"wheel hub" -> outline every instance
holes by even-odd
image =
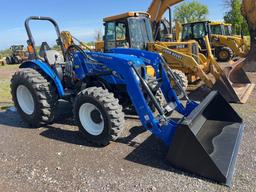
[[[228,53],[225,51],[221,51],[220,53],[220,57],[223,59],[227,58],[228,57]]]
[[[16,91],[17,100],[20,107],[22,111],[28,115],[32,115],[34,111],[35,107],[34,104],[34,100],[30,91],[27,87],[23,85],[19,85]]]
[[[102,122],[101,113],[97,110],[96,109],[92,111],[91,114],[91,119],[92,119],[94,123],[98,124]]]
[[[94,104],[90,103],[85,103],[79,107],[79,119],[81,123],[81,124],[85,130],[85,131],[94,136],[98,136],[99,135],[103,132],[104,128],[104,122],[102,114],[100,111]]]

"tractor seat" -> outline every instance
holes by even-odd
[[[58,52],[59,51],[53,50],[51,49],[47,42],[43,42],[40,48],[39,55],[40,57],[44,58],[45,62],[46,62],[50,65],[54,65],[56,63],[64,63],[64,60],[63,55]]]

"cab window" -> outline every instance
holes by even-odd
[[[192,33],[191,26],[192,25],[188,24],[183,26],[182,39],[183,41],[190,40],[192,37],[193,39]]]
[[[204,23],[199,23],[193,26],[193,28],[194,38],[197,39],[204,38],[206,35],[205,27]]]
[[[232,30],[231,26],[225,26],[225,35],[230,36],[232,35]]]
[[[117,23],[116,26],[116,40],[126,40],[126,28],[124,23]]]
[[[115,41],[116,37],[115,39],[115,23],[113,22],[109,23],[107,25],[106,37],[106,40],[111,41]]]
[[[213,34],[222,35],[222,29],[221,25],[212,25],[211,28],[211,33]]]
[[[124,47],[129,47],[129,44],[127,43],[126,34],[127,34],[126,25],[124,22],[110,22],[106,24],[105,41],[105,49],[108,50],[113,49],[111,48]]]

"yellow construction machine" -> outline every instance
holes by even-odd
[[[24,45],[13,45],[10,47],[11,53],[10,55],[6,57],[6,63],[9,64],[19,64],[23,62],[28,60],[28,52],[24,49]]]
[[[250,45],[246,41],[246,39],[242,36],[232,35],[231,30],[231,25],[227,24],[224,24],[220,22],[202,21],[198,21],[200,22],[195,22],[183,24],[181,28],[179,28],[176,32],[181,39],[181,41],[196,40],[200,44],[202,53],[207,53],[206,46],[203,39],[201,34],[208,35],[214,54],[218,61],[223,62],[227,62],[231,60],[235,56],[239,57],[244,58],[246,57],[250,49]]]
[[[154,41],[160,32],[159,28],[162,22],[161,18],[165,12],[169,7],[183,0],[154,0],[149,8],[148,13],[140,12],[130,12],[110,17],[104,18],[105,33],[104,37],[104,41],[96,43],[96,51],[110,52],[115,48],[131,48],[147,50],[157,52],[161,54],[167,62],[171,68],[175,70],[175,74],[183,86],[186,86],[187,79],[191,83],[196,82],[200,79],[210,88],[218,90],[225,98],[229,102],[245,103],[251,93],[254,86],[249,80],[246,75],[234,65],[231,69],[222,69],[215,60],[213,56],[209,53],[207,57],[199,51],[200,47],[197,41],[193,40],[185,42],[166,42]],[[207,45],[208,49],[210,49],[209,40],[207,36],[203,36]],[[153,70],[149,68],[149,74]]]
[[[250,44],[244,37],[242,32],[241,31],[241,35],[233,35],[232,28],[232,24],[221,22],[212,22],[211,20],[210,25],[211,33],[213,41],[212,42],[212,46],[214,47],[218,47],[225,46],[230,48],[234,54],[234,56],[238,56],[244,58],[248,55],[250,48]],[[219,39],[219,41],[215,41],[218,39]]]

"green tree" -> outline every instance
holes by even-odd
[[[224,21],[227,23],[231,23],[233,27],[233,33],[236,34],[241,34],[241,30],[243,31],[244,35],[248,35],[249,33],[247,24],[244,18],[241,13],[241,0],[228,0],[230,1],[225,0],[224,1],[229,9],[228,13],[227,11],[224,17]]]
[[[197,1],[193,1],[191,2],[186,2],[176,7],[174,11],[174,16],[175,20],[181,23],[193,22],[198,21],[202,21],[207,20],[207,16],[209,12],[208,8],[207,6],[202,4]]]

